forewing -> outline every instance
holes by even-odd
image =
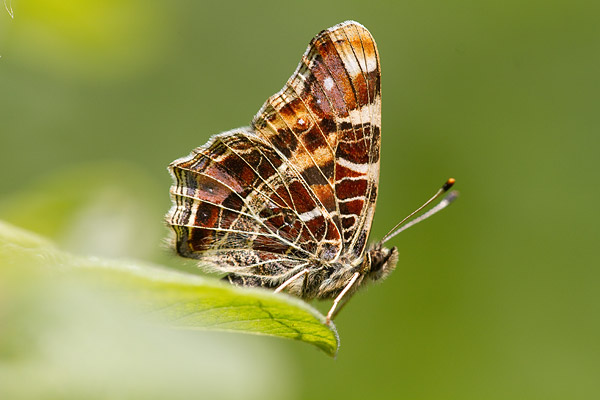
[[[309,191],[314,197],[317,204],[313,212],[314,218],[321,217],[334,222],[342,236],[342,240],[333,250],[338,256],[342,251],[351,252],[358,258],[362,255],[370,229],[374,211],[379,171],[380,122],[380,73],[379,60],[375,43],[367,29],[353,21],[347,21],[322,32],[312,40],[297,69],[281,91],[268,99],[253,121],[253,126],[257,133],[284,157]]]

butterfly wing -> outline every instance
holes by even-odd
[[[340,239],[334,223],[322,219],[307,218],[317,206],[314,199],[290,167],[289,162],[251,130],[242,128],[214,136],[206,145],[196,149],[187,157],[174,161],[169,167],[176,183],[170,188],[174,204],[166,219],[176,233],[176,250],[183,256],[202,260],[221,272],[235,272],[250,276],[257,275],[268,277],[274,282],[284,279],[287,274],[314,261],[321,241]]]
[[[276,286],[303,268],[335,260],[346,251],[362,258],[374,210],[379,168],[379,125],[380,117],[379,62],[374,42],[368,31],[356,22],[348,21],[320,33],[311,42],[298,68],[281,91],[268,99],[253,121],[251,128],[242,128],[214,136],[207,144],[194,150],[190,155],[173,162],[169,168],[175,182],[170,191],[174,204],[166,219],[176,233],[176,249],[182,256],[200,259],[218,272],[229,272],[230,281],[253,286]]]
[[[332,220],[342,234],[342,242],[335,246],[336,257],[345,252],[357,258],[362,257],[370,229],[376,201],[379,170],[381,104],[379,59],[374,39],[366,28],[354,21],[346,21],[322,32],[312,40],[297,69],[281,91],[268,99],[253,121],[253,125],[258,135],[262,137],[287,158],[316,199],[318,208],[327,218]],[[315,217],[319,214],[315,208]]]

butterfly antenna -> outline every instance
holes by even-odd
[[[418,217],[406,223],[405,222],[418,213],[449,190],[455,183],[455,178],[449,178],[444,184],[431,198],[401,221],[392,228],[383,238],[380,243],[384,243],[406,229],[426,219],[450,205],[458,196],[458,192],[454,191],[447,195],[446,197],[430,210]]]

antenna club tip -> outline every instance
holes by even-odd
[[[456,180],[453,178],[449,178],[445,183],[442,188],[442,189],[444,192],[448,190],[455,184]]]

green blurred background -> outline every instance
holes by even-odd
[[[123,398],[146,385],[155,396],[157,380],[172,398],[190,398],[201,393],[209,381],[223,383],[203,398],[243,397],[229,386],[243,385],[254,398],[545,399],[594,399],[600,397],[600,271],[598,267],[599,212],[592,206],[600,194],[598,174],[600,115],[600,3],[593,1],[383,1],[221,2],[114,0],[13,0],[14,18],[0,11],[0,218],[54,239],[62,248],[79,254],[139,258],[194,272],[195,264],[177,259],[163,246],[163,216],[169,207],[167,164],[205,142],[211,134],[248,124],[265,99],[282,87],[314,34],[345,19],[355,19],[369,28],[378,43],[383,73],[383,140],[380,194],[371,238],[381,238],[389,228],[425,200],[447,177],[454,176],[462,196],[449,210],[393,239],[401,254],[398,269],[387,281],[357,294],[336,320],[341,337],[341,351],[335,360],[302,343],[268,338],[221,334],[151,332],[147,347],[136,341],[119,341],[128,362],[109,357],[110,350],[95,355],[109,366],[124,361],[128,384],[105,393],[108,398]],[[165,344],[160,337],[182,342],[175,352],[151,351]],[[147,362],[168,366],[168,370],[147,371]],[[68,338],[76,344],[87,331],[73,331]],[[117,373],[104,371],[95,379],[112,381]],[[63,399],[73,384],[65,377]],[[65,366],[59,355],[52,366]],[[233,353],[243,356],[243,361],[231,359]]]

